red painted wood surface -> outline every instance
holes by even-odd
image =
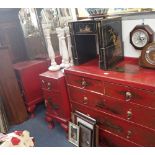
[[[105,147],[109,146],[114,147],[121,147],[119,146],[128,147],[137,147],[142,145],[140,145],[125,139],[110,132],[106,130],[100,129],[99,136],[100,134],[99,141],[101,146],[105,146]]]
[[[119,85],[111,83],[107,83],[106,81],[105,86],[105,95],[120,99],[126,101],[140,104],[140,105],[148,107],[153,108],[155,109],[155,90],[154,92],[146,90],[143,90],[143,88],[139,89],[136,89],[136,88],[125,85],[120,85],[119,83]],[[131,95],[131,96],[129,99],[125,94],[129,92]]]
[[[66,75],[66,78],[68,82],[68,84],[73,85],[78,87],[83,88],[90,90],[95,90],[95,91],[100,93],[104,93],[103,85],[102,81],[95,79],[93,79],[82,76]]]
[[[57,120],[61,125],[64,129],[66,131],[68,131],[68,123],[70,120],[71,114],[70,110],[70,106],[68,96],[67,91],[64,74],[60,71],[53,72],[49,71],[48,71],[41,74],[40,75],[40,79],[42,83],[42,88],[44,96],[46,108],[46,119],[50,124],[53,120],[53,119]]]
[[[155,140],[154,142],[155,135],[155,131],[138,125],[138,124],[121,119],[115,116],[108,113],[99,111],[100,110],[95,110],[87,106],[78,104],[79,103],[73,103],[72,101],[72,105],[73,111],[77,110],[88,115],[89,116],[97,120],[98,125],[99,123],[100,128],[108,131],[125,139],[143,146],[155,146]]]
[[[14,64],[14,68],[19,84],[21,88],[22,94],[25,101],[25,103],[27,107],[28,112],[33,113],[34,110],[37,104],[43,101],[43,95],[41,87],[41,83],[39,78],[39,74],[46,71],[48,69],[48,65],[47,60],[27,60],[29,61],[24,61]]]
[[[101,131],[99,135],[102,142],[106,141],[108,142],[102,145],[115,146],[155,146],[155,92],[155,84],[154,80],[155,70],[147,69],[139,67],[137,59],[125,58],[125,61],[120,62],[116,67],[108,71],[101,70],[98,66],[97,60],[94,60],[79,66],[73,66],[65,70],[66,79],[68,87],[68,92],[72,109],[73,112],[77,110],[96,119]],[[86,84],[82,88],[81,83],[84,78]],[[89,80],[90,82],[86,82]]]
[[[155,91],[155,82],[154,80],[155,70],[151,69],[147,69],[143,68],[138,65],[138,60],[136,59],[128,59],[125,61],[120,62],[117,66],[124,67],[125,73],[115,71],[111,70],[107,71],[101,70],[98,66],[98,59],[95,59],[91,61],[82,65],[77,66],[73,66],[68,69],[65,70],[65,73],[68,73],[79,76],[87,76],[87,78],[96,79],[97,77],[98,81],[100,79],[109,82],[116,83],[120,82],[118,83],[125,85],[129,84],[129,85],[134,87],[135,88],[145,89],[151,91]]]
[[[121,118],[138,123],[139,125],[146,126],[150,128],[155,129],[155,109],[150,108],[148,107],[144,107],[134,103],[130,102],[127,103],[121,100],[120,100],[106,96],[92,92],[91,92],[71,86],[68,86],[68,90],[71,102],[76,102],[83,105],[87,105],[89,107],[109,113]],[[128,116],[128,112],[131,112],[131,116]],[[141,117],[141,116],[145,116],[146,117]],[[149,114],[148,112],[149,110]]]

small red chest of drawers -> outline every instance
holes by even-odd
[[[79,111],[94,118],[99,126],[99,140],[101,146],[155,146],[155,82],[154,80],[155,70],[140,68],[136,59],[128,59],[118,64],[118,66],[115,70],[107,71],[102,70],[98,68],[97,60],[94,60],[82,65],[76,66],[71,67],[65,70],[65,74],[71,106],[71,112]],[[117,71],[116,69],[122,69]]]
[[[41,103],[43,100],[43,95],[41,87],[40,79],[39,78],[39,74],[43,72],[47,71],[49,64],[48,60],[29,60],[25,61],[19,62],[13,65],[16,75],[19,85],[21,89],[21,93],[22,95],[27,108],[27,111],[32,114],[33,114],[34,111],[37,104]]]
[[[70,106],[67,92],[65,80],[64,74],[60,71],[53,72],[49,71],[40,74],[41,84],[42,82],[42,88],[44,96],[46,109],[46,119],[52,126],[53,128],[53,119],[57,120],[65,130],[66,131],[68,131],[68,122],[70,119]]]

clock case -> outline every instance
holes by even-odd
[[[154,33],[152,29],[151,29],[149,25],[143,25],[145,24],[141,25],[137,25],[130,33],[130,42],[134,48],[138,50],[142,50],[146,45],[142,47],[139,47],[135,46],[133,42],[132,41],[132,36],[136,30],[137,31],[139,29],[141,29],[147,32],[148,36],[149,36],[147,44],[152,42],[153,41]]]
[[[124,58],[124,54],[122,38],[122,24],[121,17],[108,17],[106,18],[96,18],[92,19],[80,20],[72,22],[69,23],[70,32],[72,47],[72,51],[74,63],[74,65],[79,65],[87,62],[88,61],[98,57],[99,54],[99,59],[98,64],[99,62],[99,67],[104,70],[107,70],[113,67],[113,66]]]
[[[155,69],[155,42],[149,44],[142,50],[141,55],[139,59],[139,65],[143,67]],[[151,53],[152,52],[152,54],[148,54]]]

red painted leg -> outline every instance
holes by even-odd
[[[61,124],[62,128],[64,129],[67,134],[68,132],[68,126],[66,124],[62,123]]]
[[[53,120],[53,118],[52,117],[46,116],[45,119],[48,123],[48,128],[53,129],[55,126]]]
[[[30,114],[30,118],[34,118],[35,116],[34,111],[36,106],[34,104],[33,106],[29,106],[27,109],[27,110]]]
[[[48,126],[49,129],[53,129],[55,126],[53,122],[53,121],[49,123]]]

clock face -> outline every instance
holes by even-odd
[[[135,46],[139,48],[141,48],[145,46],[148,42],[149,40],[149,36],[147,32],[145,30],[141,29],[138,29],[134,31],[132,35],[132,39],[131,37],[132,42],[134,45]]]
[[[145,57],[146,61],[150,64],[155,65],[155,48],[150,47],[147,51],[146,50]]]

